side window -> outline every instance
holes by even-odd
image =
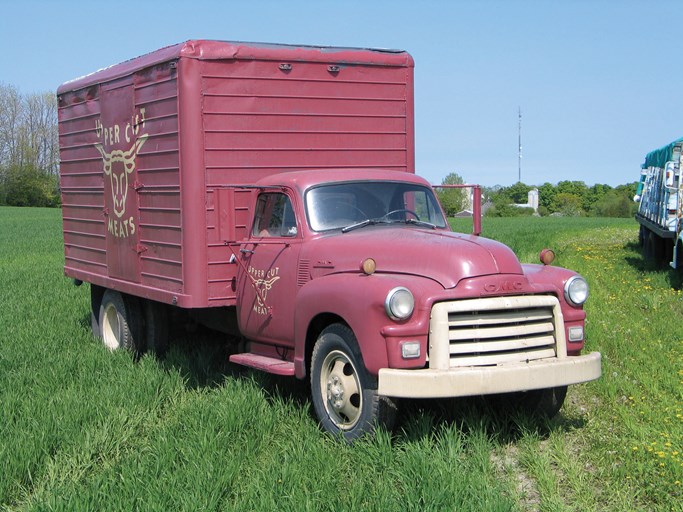
[[[253,226],[252,235],[258,237],[292,237],[297,235],[297,225],[292,206],[288,197],[282,193],[263,193],[258,197],[256,208],[255,218]]]
[[[444,221],[440,210],[433,195],[426,190],[409,190],[403,193],[403,203],[405,208],[416,213],[420,220],[432,223],[439,227],[444,227],[447,225]]]
[[[433,209],[429,203],[425,192],[421,191],[409,191],[404,194],[404,203],[406,208],[416,212],[421,219],[429,219],[433,217]]]

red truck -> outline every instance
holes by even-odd
[[[508,393],[506,399],[529,411],[553,416],[563,403],[568,385],[599,378],[601,370],[600,353],[583,354],[587,282],[575,272],[547,265],[522,265],[510,249],[495,241],[451,231],[430,184],[414,174],[413,59],[404,51],[236,43],[215,41],[190,41],[168,47],[61,85],[58,90],[65,271],[76,283],[90,282],[93,332],[111,349],[163,350],[168,340],[168,318],[173,309],[182,309],[198,321],[244,340],[230,361],[268,372],[310,380],[313,404],[322,428],[352,440],[379,425],[391,428],[399,398],[454,397]]]

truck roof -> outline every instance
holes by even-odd
[[[652,151],[647,154],[644,162],[641,166],[642,169],[646,169],[650,167],[664,168],[667,162],[672,160],[674,147],[678,144],[679,146],[683,141],[683,137],[682,137],[658,149]]]
[[[57,89],[57,94],[73,91],[119,78],[149,67],[165,62],[186,58],[202,60],[278,60],[296,62],[326,62],[351,65],[357,64],[383,66],[414,67],[414,62],[410,54],[402,50],[297,45],[206,40],[190,40],[160,49],[112,66],[106,67],[88,75],[65,82]]]
[[[403,171],[368,169],[325,169],[323,170],[308,170],[274,174],[263,178],[257,182],[256,186],[264,187],[289,185],[294,186],[303,191],[313,186],[321,184],[321,176],[326,184],[338,182],[383,180],[388,181],[399,181],[429,186],[428,182],[423,178],[411,173]]]

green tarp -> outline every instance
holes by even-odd
[[[683,137],[682,137],[661,148],[652,151],[646,155],[645,161],[641,166],[642,169],[646,169],[649,167],[665,168],[666,162],[673,160],[673,149],[676,144],[683,142]]]

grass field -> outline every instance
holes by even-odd
[[[523,417],[503,418],[475,399],[452,402],[415,401],[404,404],[402,420],[394,434],[383,433],[350,446],[319,432],[305,386],[234,367],[226,362],[226,347],[203,331],[179,334],[164,362],[145,355],[137,364],[125,353],[110,354],[90,335],[88,286],[77,288],[62,273],[61,223],[59,210],[0,208],[0,509],[7,510],[467,510],[505,511],[512,510],[683,510],[683,297],[680,276],[644,264],[636,246],[637,228],[633,220],[524,218],[484,220],[484,234],[510,244],[523,261],[534,261],[541,247],[555,248],[558,264],[580,271],[592,285],[588,305],[587,350],[603,353],[603,377],[598,381],[570,388],[565,407],[555,419],[542,425]]]

